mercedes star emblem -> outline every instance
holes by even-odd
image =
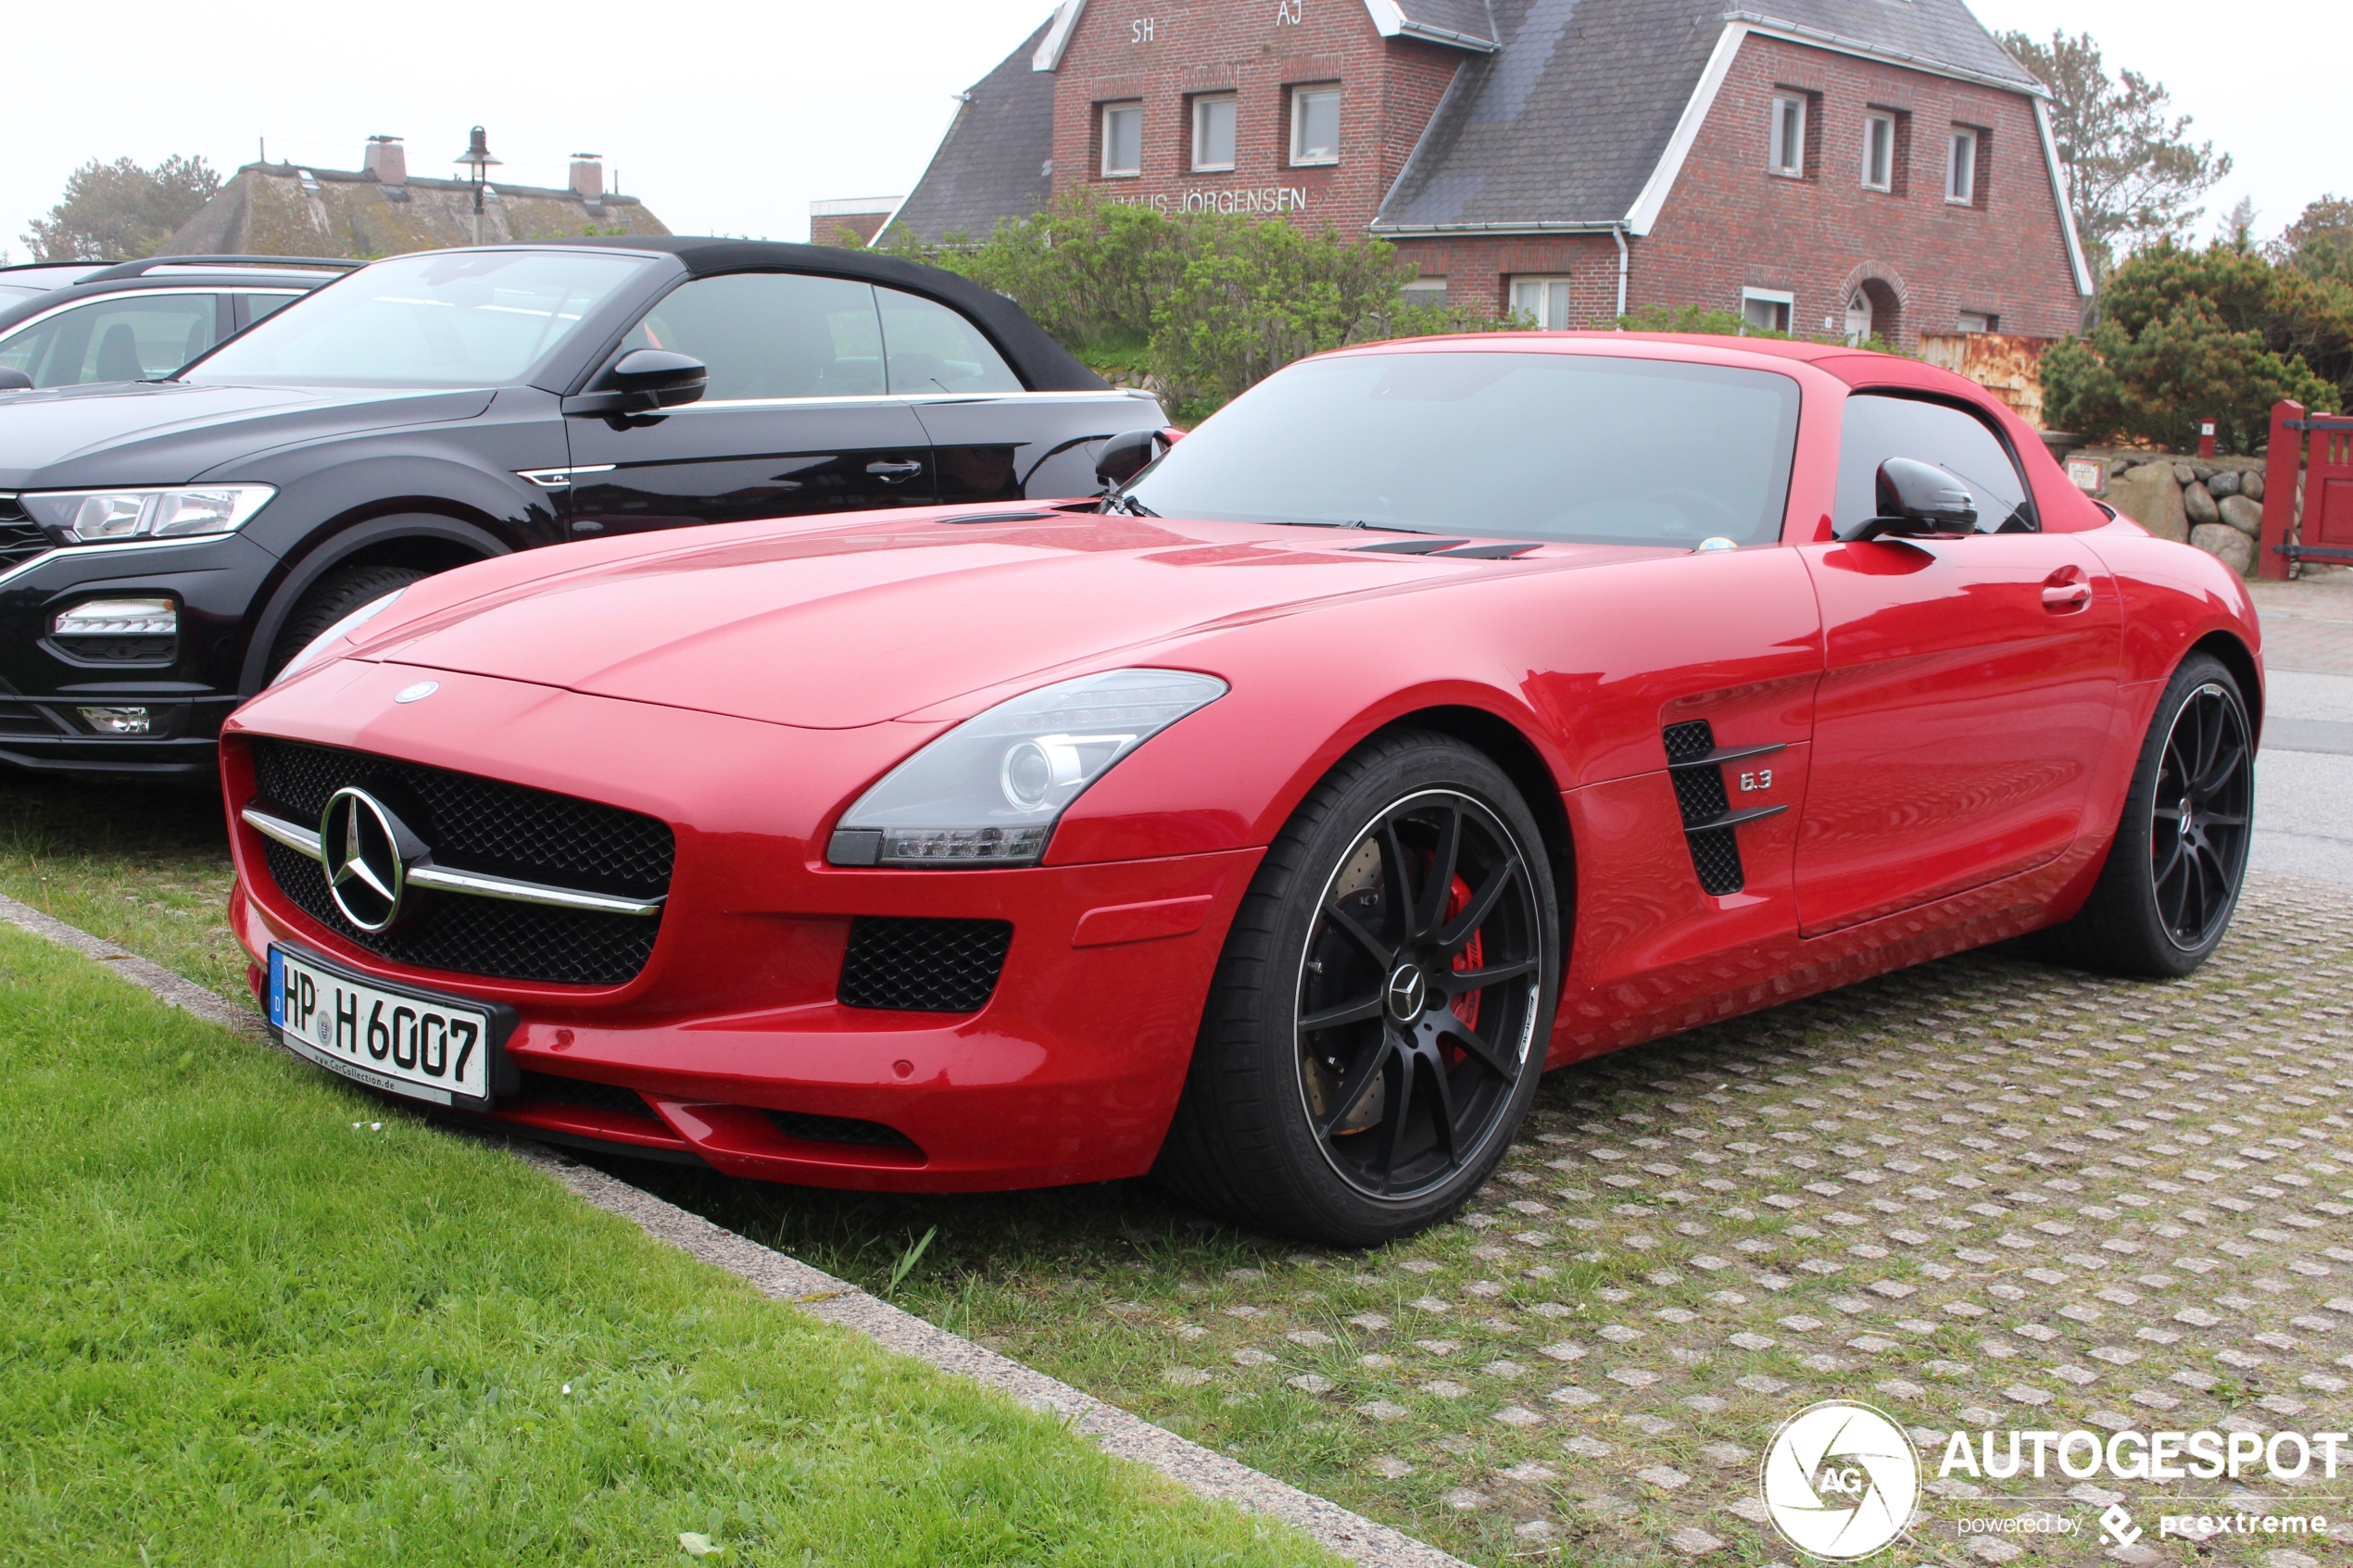
[[[361,787],[345,787],[331,797],[321,820],[320,845],[330,892],[338,909],[359,929],[372,934],[389,930],[402,917],[409,868],[424,856],[424,847],[389,808]]]

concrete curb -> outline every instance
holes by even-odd
[[[507,1139],[508,1149],[594,1206],[634,1222],[649,1236],[748,1281],[772,1298],[864,1336],[885,1348],[1000,1391],[1035,1409],[1050,1411],[1111,1455],[1151,1467],[1210,1500],[1228,1503],[1292,1526],[1338,1556],[1370,1568],[1469,1568],[1450,1554],[1205,1448],[873,1297],[851,1285],[536,1144]],[[276,1043],[260,1017],[169,970],[1,895],[0,920],[95,960],[107,972],[186,1011],[274,1047]]]

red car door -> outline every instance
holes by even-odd
[[[2007,446],[1991,425],[1960,405],[1906,395],[1854,394],[1843,411],[1836,523],[1841,531],[1873,515],[1878,465],[1899,456],[1936,464],[1961,477],[1976,497],[1980,533],[1963,537],[1801,546],[1821,608],[1827,667],[1816,700],[1812,765],[1794,859],[1800,933],[1810,937],[1992,882],[2057,859],[2082,830],[2089,778],[2108,739],[2120,678],[2120,599],[2111,575],[2073,535],[2036,532],[2029,489]]]

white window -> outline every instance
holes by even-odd
[[[1101,173],[1106,177],[1135,177],[1141,173],[1143,106],[1138,102],[1105,104],[1101,109]]]
[[[1963,311],[1958,314],[1957,331],[1963,334],[1990,332],[1995,330],[1996,318],[1990,313]]]
[[[1786,332],[1790,331],[1793,308],[1793,295],[1790,292],[1757,289],[1743,289],[1742,296],[1742,315],[1744,327],[1751,330]]]
[[[1970,205],[1974,203],[1977,186],[1977,162],[1979,148],[1979,134],[1976,130],[1956,127],[1952,132],[1949,147],[1946,201],[1953,204]]]
[[[1570,281],[1567,276],[1521,276],[1511,279],[1510,297],[1513,312],[1529,317],[1539,330],[1554,331],[1566,330],[1569,325]]]
[[[1291,95],[1290,163],[1294,165],[1333,164],[1339,162],[1339,137],[1341,92],[1338,85],[1293,88]]]
[[[1895,120],[1892,115],[1873,113],[1867,116],[1864,124],[1864,144],[1862,183],[1866,188],[1881,191],[1892,191],[1894,157]]]
[[[1203,172],[1228,171],[1235,168],[1237,99],[1231,94],[1196,97],[1192,103],[1192,170]]]
[[[1801,178],[1804,174],[1804,152],[1806,137],[1806,100],[1802,95],[1783,94],[1772,98],[1769,141],[1768,167],[1773,173],[1789,178]]]
[[[1410,280],[1402,285],[1402,300],[1404,305],[1415,307],[1442,307],[1448,302],[1448,280],[1444,277],[1425,276]]]

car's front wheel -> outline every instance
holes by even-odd
[[[384,564],[361,564],[333,570],[307,591],[279,632],[264,672],[265,683],[275,676],[322,633],[356,610],[429,574],[420,568]]]
[[[1507,1148],[1537,1086],[1556,1000],[1561,939],[1550,862],[1533,816],[1507,776],[1482,753],[1447,735],[1403,732],[1366,742],[1317,785],[1270,848],[1227,935],[1186,1087],[1154,1175],[1179,1194],[1243,1223],[1336,1246],[1374,1246],[1448,1217],[1480,1185]]]
[[[2158,704],[2137,763],[2118,831],[2095,887],[2078,915],[2033,938],[2038,951],[2059,960],[2128,975],[2170,979],[2190,973],[2210,955],[2225,933],[2241,890],[2251,836],[2255,792],[2255,735],[2237,680],[2219,659],[2194,652],[2177,670]]]

